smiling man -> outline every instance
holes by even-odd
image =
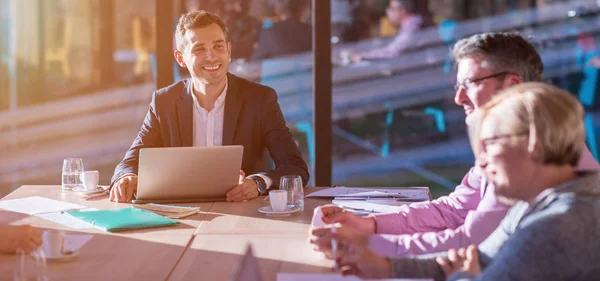
[[[242,201],[254,198],[270,189],[278,187],[280,177],[284,175],[300,175],[305,185],[309,177],[307,166],[289,131],[278,103],[276,92],[271,88],[251,82],[228,73],[231,54],[231,44],[227,37],[227,29],[219,17],[205,11],[194,11],[181,16],[177,25],[176,36],[177,49],[173,53],[179,65],[188,69],[191,77],[154,92],[148,113],[137,136],[125,157],[116,168],[112,180],[110,201],[129,202],[135,195],[137,188],[138,155],[141,148],[164,147],[242,145],[244,149],[242,167],[239,184],[231,189],[227,195],[227,201]],[[265,150],[268,150],[275,164],[275,169],[266,170]]]

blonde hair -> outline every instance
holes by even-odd
[[[578,100],[568,92],[547,84],[536,82],[531,82],[518,85],[502,91],[493,99],[480,109],[476,136],[472,139],[476,156],[481,152],[481,143],[480,139],[481,125],[487,116],[492,112],[498,116],[502,116],[503,128],[505,125],[513,136],[524,134],[528,136],[528,149],[531,153],[536,145],[539,153],[538,161],[545,164],[563,165],[568,164],[576,167],[585,145],[585,132],[583,119],[584,111]]]

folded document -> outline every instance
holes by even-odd
[[[137,204],[132,207],[146,210],[165,217],[173,219],[178,219],[193,215],[200,211],[200,207],[191,207],[170,205],[156,204],[150,203],[152,204]]]
[[[66,213],[74,217],[87,222],[91,224],[95,227],[102,230],[112,232],[123,231],[127,230],[148,228],[168,226],[177,224],[179,222],[161,216],[148,211],[129,207],[131,208],[126,208],[110,210],[82,211],[67,211]]]

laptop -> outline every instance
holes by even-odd
[[[156,148],[145,148],[140,150],[139,159],[137,198],[133,200],[133,204],[154,203],[184,203],[225,201],[227,192],[238,184],[243,154],[243,146],[217,146],[213,147],[178,147]]]

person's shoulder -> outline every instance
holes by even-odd
[[[154,92],[155,97],[157,98],[159,97],[163,99],[168,98],[172,98],[177,97],[181,95],[182,91],[185,91],[185,89],[190,81],[190,79],[185,79],[178,81],[170,85],[159,89]]]

